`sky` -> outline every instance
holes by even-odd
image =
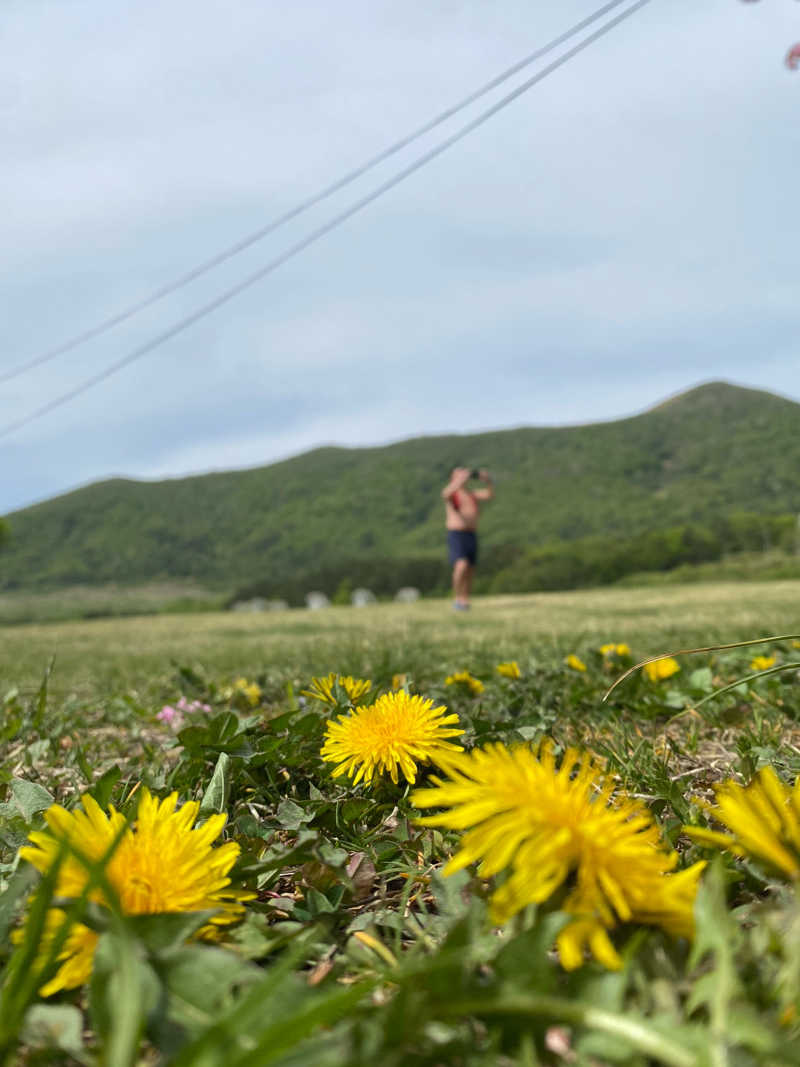
[[[359,446],[430,434],[599,421],[635,414],[701,382],[720,379],[800,399],[797,216],[800,74],[788,71],[782,57],[800,35],[800,6],[793,0],[655,0],[437,159],[246,292],[99,385],[0,440],[0,514],[107,477],[159,478],[266,464],[323,444]],[[125,307],[287,210],[456,101],[599,6],[599,0],[340,0],[190,0],[6,0],[0,11],[0,131],[3,163],[0,169],[0,376]],[[0,431],[75,387],[262,265],[379,184],[502,94],[502,90],[225,265],[93,341],[0,385]]]

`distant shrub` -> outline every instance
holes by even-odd
[[[792,514],[772,516],[743,512],[717,516],[707,523],[685,523],[624,536],[608,534],[528,546],[506,542],[497,546],[483,542],[474,590],[479,593],[533,592],[597,586],[614,583],[633,573],[661,573],[720,560],[731,554],[778,549],[794,552],[797,538],[797,517]],[[378,598],[393,599],[400,587],[419,589],[423,595],[445,595],[450,586],[450,569],[443,553],[433,557],[352,557],[312,570],[303,569],[256,580],[236,590],[229,603],[260,597],[285,600],[293,606],[303,606],[308,589],[322,590],[335,604],[350,604],[353,588],[369,588]]]
[[[689,567],[720,560],[727,554],[756,549],[767,550],[776,543],[788,545],[796,530],[795,516],[760,516],[743,513],[720,518],[713,529],[699,524],[688,524],[642,533],[626,538],[603,536],[556,543],[530,549],[518,556],[511,566],[503,568],[485,584],[484,590],[495,593],[569,589],[610,584],[636,573],[667,572],[679,567]]]

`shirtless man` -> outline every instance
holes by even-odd
[[[495,494],[488,471],[472,471],[468,468],[455,468],[446,487],[441,491],[446,507],[446,522],[449,556],[453,571],[454,610],[468,610],[473,571],[477,561],[477,537],[476,530],[479,514],[479,502],[491,500]],[[468,490],[465,485],[473,475],[485,483],[485,488]]]

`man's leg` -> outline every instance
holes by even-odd
[[[456,560],[453,569],[453,586],[454,602],[457,607],[465,607],[468,605],[471,580],[471,565],[467,559],[462,557]]]
[[[468,560],[463,580],[464,586],[464,590],[463,594],[465,602],[468,606],[471,593],[472,582],[474,571],[474,565]]]

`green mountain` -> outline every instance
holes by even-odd
[[[44,589],[80,583],[136,583],[167,578],[194,578],[222,589],[257,584],[271,589],[313,575],[346,576],[358,585],[377,568],[389,569],[396,588],[424,564],[441,579],[443,509],[439,494],[453,465],[489,467],[496,479],[497,497],[486,509],[481,526],[485,574],[497,570],[533,547],[606,538],[618,541],[687,524],[715,530],[724,518],[736,513],[776,516],[800,512],[800,404],[760,391],[713,382],[694,389],[637,416],[612,422],[560,428],[523,428],[486,433],[419,438],[379,448],[321,448],[267,467],[149,483],[118,478],[94,484],[6,516],[12,537],[0,552],[0,589]]]

